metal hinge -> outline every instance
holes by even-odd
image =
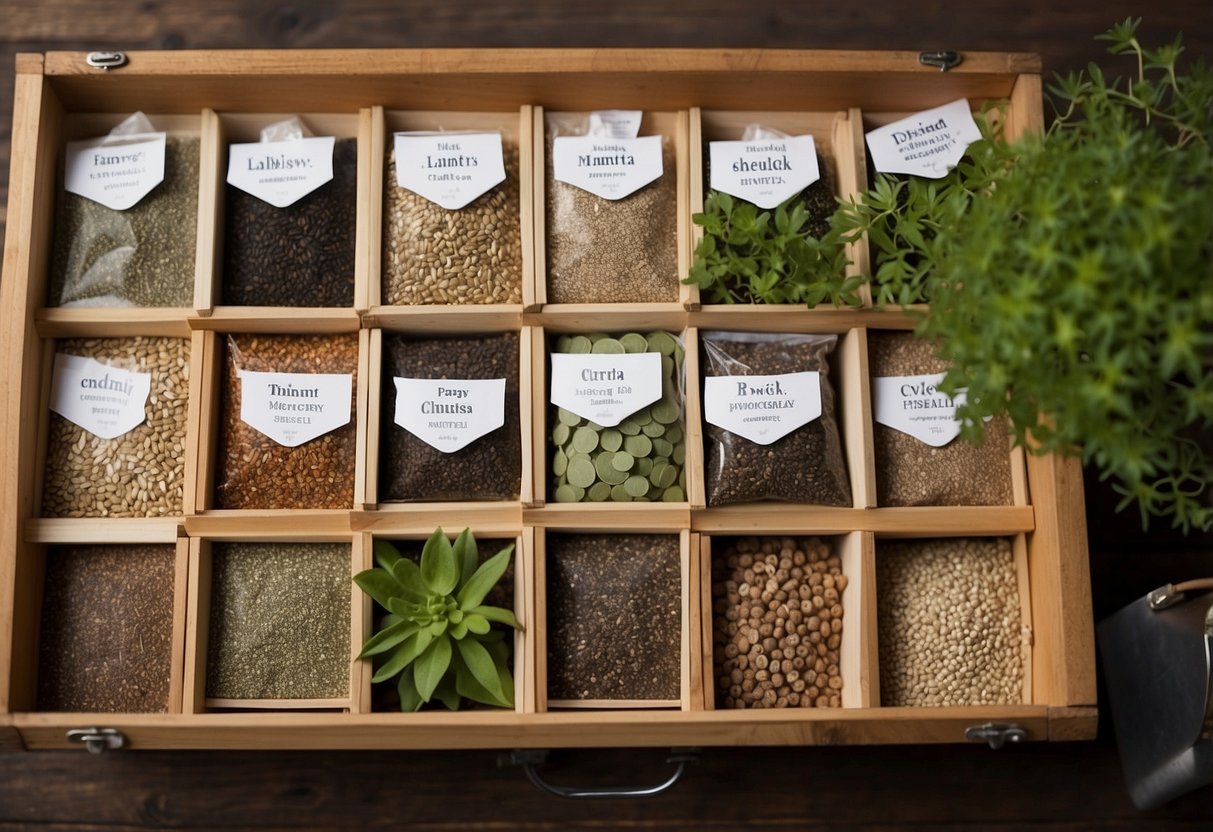
[[[67,738],[69,742],[84,744],[91,754],[100,754],[109,749],[118,749],[125,746],[125,736],[118,729],[106,728],[83,728],[67,730]]]
[[[996,750],[1001,748],[1007,743],[1019,743],[1025,741],[1028,737],[1027,731],[1020,726],[1011,724],[1003,724],[987,723],[981,725],[971,726],[965,730],[965,739],[974,742],[986,742],[991,748]]]
[[[125,53],[116,51],[95,51],[89,53],[86,58],[86,62],[89,67],[105,70],[121,67],[127,63],[127,58]]]
[[[960,52],[949,50],[925,51],[919,53],[918,60],[921,65],[938,67],[942,73],[960,65],[963,61],[963,57]]]

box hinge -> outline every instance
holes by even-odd
[[[1000,749],[1007,743],[1019,743],[1025,741],[1028,737],[1027,731],[1020,726],[1011,724],[1003,724],[987,723],[982,725],[970,726],[965,731],[965,738],[972,742],[985,742],[994,750]]]
[[[963,61],[963,57],[960,52],[949,50],[927,51],[920,52],[918,58],[919,64],[929,66],[938,67],[942,73],[960,65]]]
[[[86,58],[86,63],[89,67],[98,69],[107,70],[121,67],[127,63],[127,58],[124,52],[110,51],[94,51],[89,53]]]
[[[125,736],[118,729],[107,728],[82,728],[67,730],[67,738],[69,742],[83,744],[91,754],[100,754],[109,749],[118,749],[125,746]]]

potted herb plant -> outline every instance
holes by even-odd
[[[938,343],[941,356],[952,363],[941,389],[969,391],[957,414],[971,438],[981,435],[984,421],[1005,414],[1017,440],[1034,452],[1076,454],[1122,495],[1121,509],[1136,504],[1144,518],[1167,517],[1182,530],[1213,528],[1213,289],[1213,71],[1201,61],[1182,66],[1180,41],[1149,50],[1136,39],[1139,21],[1127,20],[1100,36],[1115,54],[1132,58],[1136,70],[1128,80],[1108,78],[1097,65],[1059,80],[1049,89],[1059,112],[1044,133],[1003,143],[988,120],[978,119],[985,139],[971,146],[965,160],[941,183],[879,178],[871,191],[836,211],[833,226],[848,238],[866,231],[874,248],[873,295],[882,303],[931,303],[916,331]]]

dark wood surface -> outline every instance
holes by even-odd
[[[1213,788],[1206,787],[1155,811],[1138,812],[1125,793],[1113,735],[1105,721],[1095,742],[1021,746],[996,752],[983,747],[779,748],[708,749],[671,793],[646,801],[575,802],[548,797],[531,786],[517,768],[499,767],[495,752],[398,753],[146,752],[93,756],[78,752],[25,753],[0,731],[0,829],[268,828],[308,830],[392,825],[416,830],[585,829],[885,829],[1202,830],[1213,828]],[[1144,36],[1156,42],[1182,30],[1190,50],[1213,56],[1213,4],[1206,0],[1059,3],[1055,0],[991,0],[987,2],[750,3],[624,0],[587,4],[543,0],[319,1],[42,0],[37,2],[0,1],[0,206],[6,199],[14,53],[58,50],[200,48],[542,46],[697,46],[1028,51],[1042,54],[1047,73],[1074,70],[1104,55],[1092,36],[1129,15],[1145,15]],[[1110,517],[1107,489],[1088,482],[1093,592],[1097,620],[1163,582],[1213,573],[1211,540],[1142,534],[1135,517]],[[546,770],[555,783],[600,785],[657,782],[667,773],[659,750],[556,752]]]

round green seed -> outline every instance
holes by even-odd
[[[652,470],[653,466],[653,461],[648,457],[636,459],[635,473],[648,478]]]
[[[581,417],[569,410],[562,408],[558,408],[557,415],[559,422],[570,427],[574,427],[581,423]]]
[[[672,443],[678,443],[683,437],[683,433],[681,428],[676,424],[667,427],[664,438]]]
[[[671,424],[677,421],[679,417],[679,408],[676,402],[667,397],[662,397],[664,398],[652,407],[652,414],[654,419],[663,424]]]
[[[554,499],[558,502],[577,502],[576,490],[571,485],[565,484],[557,487],[554,493]]]
[[[650,423],[642,426],[642,432],[646,437],[653,438],[662,436],[666,430],[665,426],[658,422],[650,422]]]
[[[616,471],[630,471],[635,463],[635,457],[625,451],[621,451],[615,454],[612,463]]]
[[[636,475],[628,478],[623,485],[624,489],[628,495],[634,498],[646,496],[649,488],[649,483],[647,479],[640,476]]]
[[[653,444],[651,438],[642,434],[628,437],[624,440],[624,450],[634,457],[645,457],[649,456],[653,449]]]
[[[627,353],[642,353],[648,351],[648,345],[646,337],[637,333],[627,333],[619,339],[624,348]]]
[[[553,455],[552,470],[554,475],[558,477],[565,475],[567,470],[568,460],[567,456],[563,450],[558,448]]]
[[[617,451],[622,447],[623,437],[620,431],[614,428],[606,428],[599,437],[599,444],[604,450],[613,452]]]
[[[618,428],[621,433],[625,435],[632,436],[639,434],[641,429],[637,423],[631,419],[626,419],[619,424]]]
[[[611,499],[616,502],[627,502],[631,501],[631,495],[628,493],[623,484],[617,484],[612,487],[611,492]]]
[[[652,484],[659,487],[661,478],[665,471],[670,469],[669,463],[653,463],[649,476],[649,479]]]
[[[586,354],[590,353],[592,346],[590,339],[583,335],[578,335],[571,338],[566,352],[577,354]]]
[[[676,345],[676,341],[670,334],[662,331],[659,331],[650,333],[645,337],[650,350],[658,352],[664,355],[673,355]]]
[[[653,438],[653,448],[656,455],[663,457],[672,457],[674,446],[671,441],[664,437]]]
[[[680,466],[685,464],[685,444],[680,443],[674,447],[674,451],[672,457],[673,462]]]
[[[603,338],[593,344],[592,353],[597,354],[621,354],[625,353],[625,348],[621,342],[613,338]]]
[[[569,426],[560,421],[552,430],[552,443],[558,446],[562,446],[570,439],[570,430]]]
[[[682,502],[686,499],[683,490],[680,486],[675,485],[668,488],[664,491],[662,498],[663,502]]]
[[[607,500],[611,494],[611,485],[605,482],[600,481],[595,483],[587,490],[587,496],[591,501],[600,502]]]
[[[567,472],[569,483],[580,488],[586,488],[592,485],[597,477],[593,462],[587,457],[579,457],[569,460]]]
[[[662,472],[655,484],[660,488],[667,489],[673,486],[679,475],[679,469],[669,464]]]
[[[597,448],[599,441],[599,436],[595,431],[587,427],[580,427],[573,433],[572,440],[572,444],[577,451],[588,454]]]

